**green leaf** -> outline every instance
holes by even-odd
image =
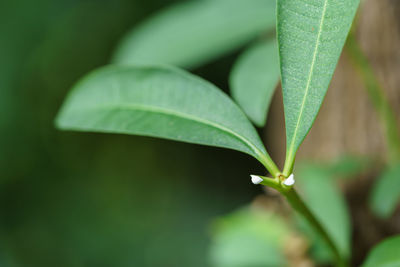
[[[256,125],[261,127],[265,125],[268,109],[276,86],[279,80],[279,60],[276,42],[275,38],[266,41],[260,42],[254,45],[244,52],[237,61],[234,66],[230,77],[230,81],[232,96],[248,116]]]
[[[351,238],[351,227],[349,214],[345,200],[339,189],[334,183],[334,179],[328,169],[321,168],[311,164],[309,164],[300,166],[296,181],[304,196],[304,200],[316,217],[320,222],[338,248],[340,253],[346,258],[348,258],[351,250],[350,244]]]
[[[394,211],[399,203],[400,199],[400,164],[396,164],[398,165],[391,166],[386,169],[378,179],[374,185],[370,200],[370,205],[373,212],[377,215],[383,218],[387,218],[391,216]]]
[[[347,155],[342,155],[326,166],[333,175],[337,178],[344,178],[349,179],[357,177],[361,173],[368,171],[373,167],[373,161],[368,158],[363,156]]]
[[[171,67],[134,67],[112,66],[95,71],[78,83],[69,95],[57,119],[58,128],[70,130],[133,134],[157,137],[180,141],[234,149],[251,155],[267,166],[269,157],[256,131],[244,114],[233,102],[229,97],[213,85],[189,73]]]
[[[400,235],[392,237],[385,240],[372,249],[362,267],[396,267],[400,266],[400,255],[399,251],[400,245]]]
[[[238,48],[262,33],[275,29],[275,8],[276,4],[274,0],[199,0],[179,3],[159,12],[128,33],[119,46],[114,55],[114,62],[120,64],[159,63],[169,64],[189,68],[196,67]]]
[[[317,165],[321,168],[325,169],[333,178],[337,180],[352,179],[356,178],[356,177],[369,171],[375,167],[379,167],[369,158],[364,156],[359,156],[348,154],[344,154],[336,158],[327,161],[323,160],[319,161],[311,160],[313,161],[308,161],[302,160],[301,164],[312,164]]]
[[[287,262],[282,252],[285,240],[289,235],[291,231],[286,222],[280,217],[274,213],[261,209],[246,207],[218,219],[213,223],[212,240],[209,254],[211,266],[218,267],[244,267],[279,266],[286,266]]]
[[[287,144],[287,157],[283,174],[288,175],[292,172],[295,155],[300,145],[309,131],[315,119],[327,90],[359,3],[359,0],[315,0],[311,1],[295,0],[279,0],[277,7],[277,32],[280,54],[282,83],[285,113]]]
[[[311,225],[302,217],[296,213],[295,220],[299,229],[307,238],[309,240],[310,246],[309,252],[316,263],[323,265],[331,264],[335,262],[335,259],[332,254],[331,250],[326,243]]]

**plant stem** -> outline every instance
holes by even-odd
[[[332,239],[328,233],[305,203],[301,198],[293,187],[284,185],[283,182],[285,178],[282,174],[278,177],[272,178],[262,176],[258,176],[264,180],[261,183],[261,184],[275,189],[283,195],[287,200],[293,209],[299,213],[303,218],[307,220],[310,225],[320,236],[325,242],[328,246],[332,253],[335,258],[338,267],[344,267],[348,266],[346,259],[342,257],[337,247]]]
[[[288,190],[279,190],[285,197],[289,203],[292,207],[294,209],[308,221],[310,225],[320,236],[326,243],[332,252],[336,260],[337,266],[343,267],[347,266],[347,262],[341,255],[338,249],[333,241],[322,225],[297,193],[293,187]]]
[[[286,152],[286,157],[283,171],[283,175],[286,177],[288,177],[293,171],[294,164],[295,160],[295,154],[297,153],[292,150],[290,150]]]
[[[387,144],[387,148],[389,152],[389,160],[392,162],[396,162],[400,160],[400,137],[395,114],[384,92],[384,91],[366,57],[358,43],[355,37],[354,31],[352,31],[349,36],[346,44],[346,48],[349,52],[349,55],[353,63],[364,83],[368,93],[369,97],[373,104],[377,113],[378,113],[385,130]]]
[[[275,163],[271,158],[268,153],[260,155],[262,156],[261,157],[260,161],[264,166],[270,173],[273,177],[278,177],[280,173],[280,171],[276,164]]]

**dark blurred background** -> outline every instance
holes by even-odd
[[[141,20],[175,1],[169,0],[3,0],[0,4],[0,267],[21,266],[66,266],[71,267],[90,266],[148,266],[152,267],[185,266],[209,266],[209,248],[211,241],[210,225],[215,219],[251,202],[263,190],[250,184],[249,173],[263,173],[261,166],[250,157],[237,152],[143,137],[86,133],[59,132],[54,128],[53,120],[70,87],[83,75],[97,67],[108,64],[113,50],[123,35]],[[386,160],[387,151],[379,120],[345,50],[340,61],[325,102],[313,128],[299,153],[299,158],[331,160],[350,153],[374,158],[379,164]],[[356,34],[361,45],[397,114],[400,112],[400,49],[399,2],[394,0],[365,0],[360,9]],[[378,164],[376,168],[361,175],[342,188],[350,205],[353,224],[362,225],[353,232],[354,257],[360,262],[372,245],[386,236],[399,231],[400,211],[388,224],[375,220],[365,205],[370,186],[382,166]],[[274,157],[281,161],[284,157],[284,139],[282,102],[279,90],[273,102],[269,119],[269,131],[261,130]],[[193,71],[228,91],[227,77],[238,52]]]
[[[207,266],[207,248],[209,244],[209,225],[212,219],[249,202],[261,189],[250,185],[249,170],[260,172],[262,167],[247,156],[237,152],[135,136],[59,132],[54,128],[53,120],[68,90],[78,79],[90,70],[108,63],[113,49],[124,33],[139,21],[155,11],[174,2],[163,0],[132,1],[128,0],[15,0],[0,2],[0,247],[0,266]],[[233,56],[195,71],[224,88]]]

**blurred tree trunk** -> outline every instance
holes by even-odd
[[[340,60],[323,105],[312,129],[298,152],[297,159],[304,159],[329,160],[345,154],[366,155],[383,161],[387,159],[387,150],[382,127],[358,73],[354,68],[348,55],[345,50]],[[360,6],[356,35],[362,49],[369,60],[396,114],[400,114],[400,0],[365,0]],[[357,225],[353,234],[353,264],[359,264],[372,245],[386,236],[400,232],[400,214],[399,210],[390,222],[383,222],[374,217],[370,212],[367,205],[368,195],[373,181],[376,177],[380,170],[373,170],[345,186],[346,195],[351,208],[353,225]],[[285,138],[283,118],[282,96],[279,89],[272,104],[269,120],[269,127],[267,139],[269,149],[274,158],[278,159],[278,164],[282,167],[285,155]]]

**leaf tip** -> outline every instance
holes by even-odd
[[[54,119],[53,124],[56,129],[63,129],[63,125],[62,120],[60,114],[60,112]]]
[[[266,122],[266,118],[256,118],[252,117],[254,118],[250,118],[256,127],[261,128],[263,128],[265,126]]]

